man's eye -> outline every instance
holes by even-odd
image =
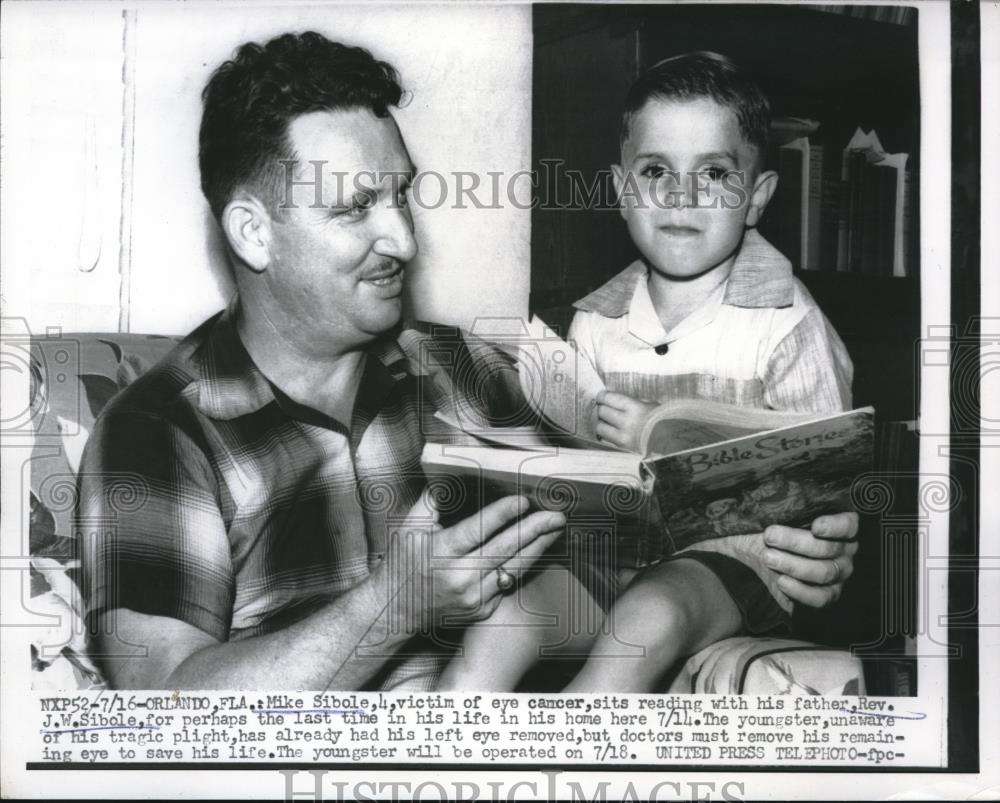
[[[346,209],[342,214],[347,218],[356,219],[363,218],[367,213],[375,204],[377,199],[368,195],[363,195],[359,197],[356,196],[351,206]]]
[[[410,188],[403,189],[397,194],[396,203],[397,208],[404,208],[408,206],[409,200],[409,196]]]
[[[650,164],[643,168],[640,173],[643,177],[655,179],[662,178],[667,174],[667,170],[663,165],[657,164]]]
[[[365,192],[356,194],[353,198],[351,206],[345,211],[345,215],[351,218],[361,218],[365,216],[368,211],[374,207],[378,200],[377,196],[373,193]]]

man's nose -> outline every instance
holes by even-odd
[[[382,256],[391,257],[405,263],[416,257],[417,249],[411,213],[407,207],[392,204],[384,206],[379,212],[378,229],[374,250]]]

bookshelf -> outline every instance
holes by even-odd
[[[916,8],[872,6],[801,6],[706,4],[646,5],[538,4],[534,6],[533,166],[538,172],[538,206],[533,210],[531,308],[563,334],[572,316],[571,304],[621,270],[637,256],[618,213],[609,181],[596,183],[596,203],[587,208],[557,208],[573,189],[563,177],[554,179],[546,160],[561,160],[563,168],[591,181],[618,158],[618,133],[625,92],[639,72],[665,57],[702,48],[726,54],[752,71],[771,100],[773,117],[809,118],[821,124],[813,137],[837,163],[856,129],[874,130],[887,153],[909,153],[908,167],[914,170],[910,200],[913,210],[919,209],[920,108]],[[919,248],[910,248],[903,276],[892,276],[892,270],[840,272],[827,260],[823,270],[796,270],[847,345],[855,366],[854,403],[875,405],[879,424],[894,432],[892,422],[913,420],[918,410],[916,352],[920,331]],[[838,606],[811,618],[828,643],[871,643],[881,636],[865,629],[886,585],[880,572],[894,561],[907,566],[909,558],[887,550],[879,537],[877,520],[865,525],[855,576]],[[916,471],[916,449],[895,447],[908,437],[893,435],[882,467],[894,471]],[[760,226],[765,236],[782,224],[781,209],[788,209],[777,194]],[[905,652],[905,627],[899,625],[879,650]],[[912,593],[896,607],[906,612],[913,606]],[[890,684],[897,690],[913,680],[895,679]],[[903,488],[897,498],[907,499],[912,489]]]

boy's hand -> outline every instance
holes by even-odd
[[[610,391],[605,391],[597,396],[597,420],[596,433],[599,439],[624,449],[636,452],[640,451],[639,439],[646,421],[650,414],[658,407],[658,403],[635,399],[627,395]]]

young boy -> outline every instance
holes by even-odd
[[[777,185],[776,173],[764,169],[769,121],[769,106],[759,87],[725,57],[700,51],[661,61],[637,80],[627,97],[621,137],[621,164],[612,167],[623,218],[642,257],[580,302],[569,333],[581,353],[591,360],[609,389],[599,402],[597,436],[617,446],[634,449],[647,414],[660,402],[678,398],[710,399],[750,407],[829,413],[849,409],[852,366],[843,344],[802,285],[793,277],[790,263],[754,230]],[[575,691],[650,691],[677,660],[738,632],[763,633],[787,629],[790,602],[768,577],[760,534],[712,539],[645,569],[613,571],[615,602],[597,636],[581,636],[591,647],[588,659],[568,688]],[[525,584],[519,597],[506,598],[490,622],[507,628],[471,627],[463,656],[448,667],[441,683],[444,688],[512,688],[536,659],[545,631],[526,626],[532,611],[564,610],[569,579],[550,568]]]

